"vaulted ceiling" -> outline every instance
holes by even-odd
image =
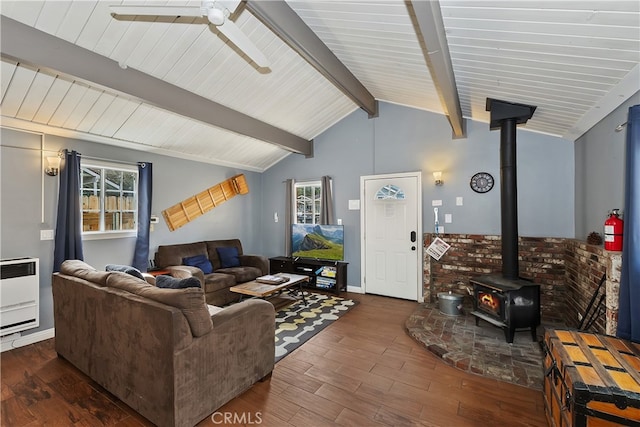
[[[360,107],[375,117],[376,101],[395,103],[447,115],[455,137],[463,137],[462,118],[488,122],[487,97],[538,106],[526,129],[574,140],[640,89],[640,3],[636,0],[555,1],[443,0],[437,2],[392,0],[344,1],[247,1],[230,18],[269,60],[269,67],[259,67],[205,19],[189,17],[112,16],[110,5],[131,4],[200,6],[201,1],[1,1],[2,36],[1,89],[2,125],[115,145],[262,172],[291,153],[312,155],[312,139]]]

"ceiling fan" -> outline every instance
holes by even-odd
[[[265,56],[251,41],[234,22],[229,19],[229,16],[234,13],[241,1],[242,0],[218,0],[214,1],[202,1],[200,6],[163,6],[141,5],[113,5],[109,7],[114,15],[121,15],[132,16],[136,15],[151,16],[175,16],[206,17],[210,24],[214,25],[217,29],[237,47],[241,50],[260,67],[268,67],[270,64]]]

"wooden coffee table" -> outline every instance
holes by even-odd
[[[248,296],[265,299],[274,296],[279,295],[285,290],[292,293],[295,287],[297,292],[301,296],[304,304],[307,304],[304,295],[302,284],[309,281],[309,276],[285,273],[278,273],[278,276],[284,277],[289,279],[287,282],[276,285],[262,283],[255,281],[255,280],[231,287],[230,291],[240,294],[240,302],[244,296]]]

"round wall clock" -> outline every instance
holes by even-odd
[[[478,193],[485,193],[489,191],[493,188],[494,184],[494,179],[492,175],[486,172],[479,172],[472,176],[470,182],[470,186],[472,190]]]

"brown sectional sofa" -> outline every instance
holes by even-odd
[[[132,408],[158,426],[192,426],[210,415],[227,402],[242,393],[257,381],[268,376],[274,368],[275,311],[271,304],[262,300],[249,300],[224,308],[206,306],[202,288],[170,289],[158,288],[126,273],[98,271],[81,261],[64,261],[60,273],[53,273],[53,292],[55,331],[55,346],[57,353]]]
[[[269,272],[269,263],[266,257],[258,255],[247,255],[243,254],[241,242],[237,239],[229,239],[227,240],[215,240],[181,244],[165,245],[159,246],[155,256],[155,263],[157,268],[169,270],[173,277],[182,278],[193,276],[197,277],[203,285],[207,304],[222,306],[238,300],[238,295],[228,290],[232,286],[250,281]],[[223,268],[217,249],[229,247],[235,247],[238,252],[240,265],[236,267]],[[203,274],[202,270],[196,267],[183,265],[183,258],[196,256],[197,255],[206,255],[213,267],[213,273]]]

